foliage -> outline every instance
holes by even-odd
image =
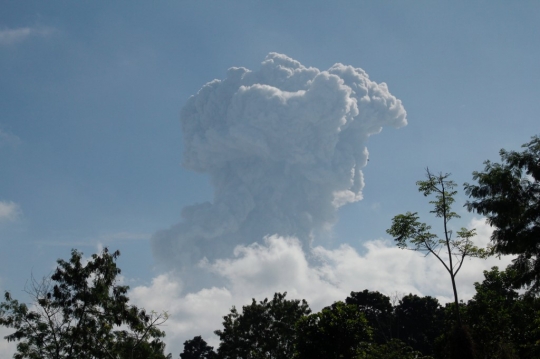
[[[355,358],[357,359],[434,359],[430,356],[426,356],[420,352],[407,345],[401,341],[397,339],[392,339],[387,342],[383,344],[377,344],[369,345],[365,353],[360,355]]]
[[[223,317],[223,330],[218,330],[214,333],[219,336],[221,342],[218,351],[219,357],[224,359],[235,358],[256,358],[291,359],[294,353],[294,345],[296,338],[296,330],[295,325],[297,321],[311,312],[306,300],[285,300],[286,294],[276,293],[272,300],[265,299],[257,303],[254,298],[251,305],[244,306],[240,314],[235,307],[231,308],[231,313]]]
[[[540,354],[539,347],[537,343],[540,338],[540,333],[538,329],[538,324],[540,309],[540,300],[532,295],[521,295],[511,287],[517,272],[511,268],[501,272],[496,266],[489,271],[484,271],[485,280],[481,283],[475,283],[476,295],[467,303],[466,318],[469,324],[480,355],[491,358],[503,358],[536,357]]]
[[[355,305],[358,309],[363,314],[373,331],[373,338],[374,342],[382,344],[385,343],[392,338],[393,307],[388,296],[376,291],[365,290],[361,292],[351,292],[350,296],[346,298],[345,303],[351,305]]]
[[[414,349],[428,355],[433,355],[433,345],[436,339],[443,333],[444,325],[444,311],[437,299],[429,296],[421,297],[411,294],[402,297],[395,309],[396,337]]]
[[[515,272],[510,270],[500,273],[496,267],[484,273],[485,281],[475,284],[477,294],[467,303],[459,302],[463,317],[463,323],[460,327],[454,314],[455,302],[442,308],[437,299],[428,296],[422,297],[411,294],[402,297],[397,304],[392,304],[390,298],[378,292],[364,291],[351,293],[345,302],[337,302],[311,315],[305,302],[285,300],[285,294],[276,293],[273,300],[253,301],[251,305],[244,306],[240,315],[233,306],[230,314],[224,317],[224,329],[216,332],[220,337],[221,341],[217,355],[200,336],[186,342],[181,359],[234,358],[280,358],[303,359],[312,358],[329,359],[340,358],[363,359],[421,359],[484,358],[503,359],[540,357],[540,299],[530,294],[520,295],[510,285]],[[371,323],[386,329],[388,337],[377,341],[374,335],[377,331]]]
[[[517,271],[516,284],[520,286],[530,286],[530,290],[537,292],[540,291],[540,227],[540,137],[534,136],[531,141],[523,145],[524,150],[520,152],[500,150],[501,163],[485,162],[484,172],[473,172],[473,178],[478,184],[465,184],[466,193],[473,199],[466,204],[469,211],[474,211],[487,217],[488,223],[495,228],[491,237],[496,252],[500,254],[513,254],[518,255],[511,266]]]
[[[428,296],[422,297],[410,294],[401,298],[395,308],[391,303],[389,297],[381,293],[365,290],[361,292],[351,292],[350,296],[346,298],[346,303],[356,305],[366,318],[373,331],[373,342],[389,350],[387,346],[390,342],[400,343],[412,351],[429,355],[433,355],[433,344],[437,337],[443,332],[444,322],[444,311],[437,299]]]
[[[455,279],[466,257],[485,257],[489,254],[487,250],[480,249],[473,244],[471,238],[475,236],[475,229],[470,230],[463,228],[457,232],[456,238],[452,238],[453,231],[448,228],[448,222],[454,218],[459,218],[459,215],[451,210],[455,195],[457,191],[453,190],[456,186],[455,182],[448,180],[449,174],[442,174],[434,175],[427,168],[426,173],[427,180],[417,182],[419,190],[426,196],[434,195],[436,199],[429,202],[435,207],[430,213],[443,220],[443,233],[441,237],[431,232],[431,226],[418,221],[417,212],[409,212],[395,216],[392,220],[392,226],[386,232],[394,236],[398,246],[403,249],[409,249],[434,255],[450,275],[456,308],[456,316],[459,323],[461,323],[458,302],[458,297]],[[444,249],[448,258],[446,262],[440,253]]]
[[[445,353],[444,358],[453,359],[473,359],[477,358],[476,347],[469,330],[467,326],[457,324],[452,330],[449,335]]]
[[[499,272],[497,267],[493,267],[491,271],[484,271],[485,279],[483,283],[475,283],[476,293],[472,300],[470,300],[467,306],[467,319],[474,334],[479,352],[485,357],[496,358],[501,357],[501,352],[508,352],[513,351],[510,337],[512,334],[512,310],[519,296],[519,294],[509,287],[509,281],[512,277],[511,272]]]
[[[296,347],[297,347],[297,358],[302,359],[318,358],[322,359],[345,358],[352,358],[366,353],[367,344],[372,340],[372,332],[364,315],[358,308],[358,306],[341,302],[336,302],[332,306],[328,307],[317,313],[301,318],[297,324],[298,336]]]
[[[192,339],[184,342],[184,351],[180,355],[180,359],[213,359],[217,358],[217,354],[214,352],[213,347],[209,346],[206,342],[201,336],[196,336]]]
[[[165,358],[162,338],[165,333],[157,328],[167,320],[167,314],[148,313],[144,310],[128,304],[127,286],[118,285],[117,277],[121,270],[115,265],[120,252],[109,253],[105,248],[99,255],[95,254],[84,264],[81,252],[73,250],[70,261],[58,260],[58,266],[51,277],[39,282],[32,280],[32,286],[28,291],[34,301],[31,307],[12,298],[9,292],[5,292],[5,301],[0,304],[0,325],[14,329],[14,332],[5,338],[9,341],[18,341],[17,348],[14,358],[49,358],[53,359],[74,358]]]

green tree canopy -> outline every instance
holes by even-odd
[[[484,171],[473,171],[473,178],[478,184],[465,184],[465,190],[471,199],[466,205],[469,211],[474,211],[487,217],[488,223],[495,228],[490,239],[494,242],[494,250],[501,254],[513,254],[517,256],[512,265],[519,275],[516,278],[516,285],[523,286],[529,286],[531,291],[540,292],[540,137],[534,136],[531,141],[523,145],[523,152],[500,150],[501,163],[493,163],[486,160]]]
[[[297,358],[302,359],[309,359],[313,358],[326,359],[351,358],[366,354],[367,348],[372,339],[372,331],[364,315],[355,304],[346,304],[342,302],[336,302],[331,306],[324,308],[319,313],[315,313],[300,319],[297,325],[298,334],[297,345]]]
[[[166,314],[149,313],[130,304],[127,294],[128,287],[119,285],[117,280],[120,270],[115,264],[120,252],[111,253],[105,248],[100,254],[95,254],[87,261],[83,260],[82,253],[73,249],[70,261],[58,260],[58,266],[51,277],[40,282],[33,280],[28,292],[33,298],[34,302],[29,306],[14,299],[9,292],[5,292],[5,301],[0,304],[0,325],[14,329],[14,332],[5,338],[9,341],[18,341],[15,359],[29,358],[33,359],[118,358],[141,359],[145,358],[160,359],[167,357],[163,354],[164,344],[161,340],[165,333],[158,328],[167,318]]]
[[[382,344],[374,344],[370,345],[366,348],[366,352],[362,354],[355,357],[355,359],[434,359],[431,356],[425,355],[409,346],[401,341],[397,339],[392,339]]]
[[[204,339],[200,336],[196,336],[192,339],[184,342],[184,351],[180,355],[180,359],[213,359],[217,358],[217,354],[214,352],[213,347],[208,345]]]
[[[254,298],[251,304],[243,307],[240,314],[234,306],[228,315],[224,316],[223,329],[214,332],[220,339],[220,345],[218,349],[219,358],[228,359],[246,358],[259,359],[267,358],[278,359],[289,359],[293,357],[296,337],[296,321],[312,312],[305,300],[285,300],[286,294],[276,293],[272,300],[265,299],[257,303]]]
[[[540,357],[540,332],[538,328],[540,308],[540,300],[536,297],[528,294],[521,295],[511,287],[517,273],[512,267],[500,272],[496,266],[489,271],[484,271],[485,280],[481,283],[475,283],[476,293],[466,306],[466,319],[469,324],[479,352],[481,357],[498,358],[525,358]]]
[[[444,311],[437,299],[429,296],[421,297],[411,294],[403,297],[395,308],[395,317],[396,337],[414,349],[419,351],[427,355],[433,355],[434,350],[433,345],[435,341],[444,331]]]
[[[376,291],[370,291],[366,289],[366,290],[359,292],[351,292],[350,296],[346,298],[345,302],[348,304],[357,306],[358,310],[363,313],[373,331],[373,340],[378,343],[384,343],[392,338],[393,307],[388,296]]]

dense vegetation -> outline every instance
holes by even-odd
[[[485,215],[493,227],[492,246],[488,249],[476,248],[473,243],[474,230],[461,229],[453,239],[447,223],[458,215],[452,211],[456,184],[448,179],[448,174],[433,175],[428,169],[426,180],[418,182],[419,190],[426,196],[434,195],[432,214],[442,220],[442,229],[439,236],[413,211],[395,217],[388,232],[394,237],[399,247],[420,251],[435,256],[448,272],[455,302],[443,306],[433,297],[410,294],[399,298],[391,298],[381,293],[367,290],[353,293],[313,314],[305,300],[287,299],[286,293],[276,293],[272,299],[254,300],[239,311],[234,307],[223,319],[223,328],[215,331],[220,343],[215,351],[200,335],[185,342],[180,359],[305,359],[309,358],[332,359],[336,358],[364,359],[479,358],[483,359],[540,358],[540,179],[540,138],[536,136],[519,152],[501,150],[501,163],[486,162],[484,171],[472,174],[478,184],[465,184],[465,189],[471,200],[466,205],[469,210]],[[5,339],[18,342],[14,358],[48,358],[53,359],[76,358],[172,358],[164,353],[163,331],[158,328],[167,320],[167,314],[150,313],[129,304],[128,287],[118,284],[117,252],[110,253],[107,249],[84,262],[81,252],[73,250],[70,261],[58,260],[58,267],[51,277],[39,282],[33,279],[28,292],[34,300],[31,306],[18,302],[6,291],[4,302],[0,303],[0,325],[15,330]],[[484,257],[498,254],[512,254],[518,256],[505,271],[496,267],[484,272],[484,281],[475,284],[476,294],[467,302],[459,301],[455,279],[466,257]]]
[[[365,290],[361,292],[351,292],[350,296],[323,309],[317,313],[311,313],[305,301],[286,299],[286,294],[275,294],[272,300],[255,301],[243,307],[242,313],[233,308],[230,314],[224,317],[223,328],[215,332],[221,340],[216,352],[199,336],[185,342],[185,351],[179,356],[183,359],[232,358],[435,358],[449,358],[453,350],[455,319],[453,303],[443,306],[433,297],[408,294],[393,304],[391,298],[378,292]],[[484,272],[485,280],[481,283],[475,283],[476,294],[470,301],[460,304],[463,322],[468,326],[468,333],[473,340],[476,358],[540,358],[540,346],[537,342],[540,337],[538,326],[540,318],[540,299],[529,294],[519,294],[511,285],[515,272],[511,269],[500,271],[496,266]],[[455,357],[464,358],[463,353],[456,353]]]
[[[111,253],[105,248],[100,254],[95,254],[85,261],[80,252],[73,250],[69,261],[58,260],[58,266],[51,277],[40,281],[33,280],[27,291],[34,301],[30,307],[12,298],[9,292],[5,292],[5,301],[0,304],[0,325],[16,330],[5,338],[9,341],[17,341],[17,351],[13,357],[19,359],[107,358],[112,359],[167,359],[163,352],[165,346],[161,339],[166,334],[158,328],[167,320],[167,314],[149,313],[130,304],[127,295],[128,287],[119,285],[117,277],[121,270],[115,265],[120,252]]]

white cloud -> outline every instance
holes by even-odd
[[[4,339],[4,337],[14,332],[14,330],[9,328],[1,327],[0,328],[0,359],[9,359],[13,358],[13,353],[15,352],[16,348],[16,342],[8,342],[8,341]]]
[[[10,29],[6,29],[0,30],[0,45],[9,45],[22,42],[32,36],[46,36],[50,35],[53,31],[53,29],[49,27],[19,27],[21,28]]]
[[[379,133],[384,126],[398,128],[407,125],[406,112],[400,101],[390,93],[385,83],[376,83],[360,68],[338,64],[324,71],[304,65],[282,54],[270,53],[256,72],[241,68],[229,68],[225,80],[215,80],[203,86],[199,92],[188,100],[181,113],[181,118],[184,142],[183,163],[186,168],[208,174],[214,187],[214,201],[185,207],[182,213],[183,221],[168,229],[156,233],[153,238],[153,248],[160,262],[166,262],[174,266],[181,264],[188,268],[205,256],[211,259],[230,251],[238,244],[246,245],[269,234],[293,235],[306,245],[316,234],[323,233],[336,222],[338,207],[361,200],[364,185],[362,169],[367,163],[368,152],[366,146],[369,136]]]
[[[13,202],[9,201],[0,201],[0,222],[3,222],[14,221],[18,219],[21,213],[20,206],[17,204]]]
[[[176,357],[183,349],[183,342],[199,334],[213,345],[218,343],[213,331],[221,328],[222,317],[227,314],[233,305],[239,307],[250,303],[252,297],[260,301],[276,292],[288,291],[288,298],[306,299],[313,310],[317,310],[336,301],[345,299],[351,291],[376,290],[388,295],[413,293],[434,296],[443,302],[453,301],[453,296],[449,276],[437,260],[431,256],[425,257],[420,253],[399,249],[387,240],[373,240],[363,244],[364,254],[345,244],[336,249],[327,249],[319,246],[308,250],[303,250],[301,242],[297,239],[290,237],[271,236],[266,238],[263,244],[240,245],[236,247],[232,257],[219,259],[212,262],[203,261],[200,266],[222,278],[222,285],[214,286],[191,292],[185,292],[180,278],[171,273],[157,276],[150,286],[138,286],[129,293],[132,300],[149,310],[166,310],[171,315],[166,327],[168,350]],[[467,260],[458,276],[457,284],[460,298],[468,301],[474,294],[473,282],[483,280],[483,271],[497,265],[502,268],[511,262],[509,257],[500,260],[496,258]],[[482,219],[473,219],[470,224],[478,229],[477,244],[488,243],[491,230]]]

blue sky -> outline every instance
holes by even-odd
[[[423,176],[425,168],[452,173],[458,184],[471,180],[471,171],[480,170],[485,159],[497,159],[500,148],[515,149],[539,132],[540,92],[540,49],[538,45],[540,6],[536,1],[507,2],[501,1],[332,1],[196,1],[126,2],[4,1],[0,15],[0,198],[0,245],[0,288],[18,293],[32,272],[38,277],[53,270],[56,258],[67,258],[72,247],[91,255],[102,244],[122,251],[120,265],[131,286],[141,286],[139,293],[167,271],[152,254],[151,236],[178,223],[182,207],[214,199],[208,175],[195,173],[181,167],[183,142],[179,115],[188,98],[213,79],[225,79],[228,68],[242,66],[256,71],[269,52],[283,53],[306,66],[326,70],[337,62],[364,69],[375,83],[386,82],[392,95],[402,101],[409,125],[399,129],[387,128],[367,141],[370,160],[364,170],[363,200],[341,207],[330,239],[322,238],[313,243],[334,251],[344,242],[360,253],[370,252],[364,245],[387,236],[385,232],[393,216],[404,211],[428,208],[413,184]],[[474,218],[459,207],[465,224]],[[234,255],[224,253],[222,265]],[[437,294],[433,287],[423,294]],[[460,194],[458,205],[466,200]]]

